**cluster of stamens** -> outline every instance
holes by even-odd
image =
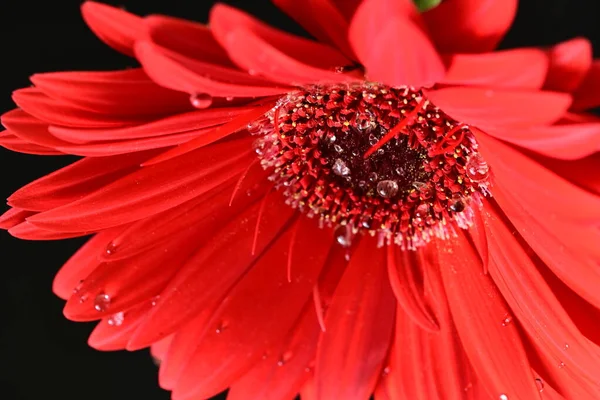
[[[477,144],[469,127],[454,120],[426,99],[422,91],[409,87],[393,88],[374,83],[316,86],[292,93],[279,101],[276,107],[247,129],[258,136],[255,146],[263,167],[272,170],[270,179],[284,191],[288,203],[311,217],[318,217],[323,225],[334,226],[342,232],[337,240],[349,244],[352,236],[363,230],[378,236],[381,245],[393,242],[405,248],[413,249],[430,241],[434,236],[444,238],[453,233],[452,220],[462,229],[471,225],[474,205],[480,204],[480,193],[489,194],[489,168],[477,151]]]

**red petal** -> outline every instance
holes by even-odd
[[[550,65],[547,78],[544,87],[549,90],[570,92],[576,89],[582,82],[592,65],[592,46],[588,39],[582,38],[575,38],[556,45],[549,51]]]
[[[588,393],[595,393],[594,397],[600,396],[600,385],[590,383],[598,381],[598,374],[594,366],[600,364],[600,348],[593,344],[579,332],[552,291],[511,232],[500,220],[500,216],[495,213],[492,207],[486,207],[491,216],[486,221],[489,229],[491,253],[490,274],[518,320],[520,324],[541,351],[554,361],[554,365],[548,365],[550,369],[560,369],[562,374],[568,375],[573,385],[582,385],[588,388]]]
[[[94,232],[79,231],[75,232],[59,232],[42,229],[34,225],[27,221],[26,221],[9,229],[9,233],[13,236],[20,239],[27,240],[41,241],[58,240],[73,238],[84,236],[94,233]]]
[[[394,246],[388,246],[387,263],[389,278],[392,289],[400,306],[409,318],[422,329],[431,332],[435,332],[439,331],[439,327],[434,316],[426,304],[422,287],[418,283],[417,275],[422,269],[421,258],[411,252],[402,251]]]
[[[327,256],[332,240],[331,231],[318,229],[314,221],[302,217],[295,240],[295,248],[300,249],[310,249],[310,251],[294,251],[293,256],[292,280],[288,282],[285,269],[281,268],[287,259],[287,251],[292,235],[291,230],[280,236],[270,249],[256,262],[237,285],[231,290],[210,324],[213,328],[200,341],[185,371],[173,391],[174,399],[207,398],[222,391],[260,359],[264,351],[283,339],[285,334],[293,326],[309,296]],[[248,307],[248,302],[252,303],[253,307]],[[284,362],[287,355],[282,355]]]
[[[573,108],[577,110],[584,110],[600,106],[600,60],[594,60],[583,81],[573,95],[574,100],[573,103]]]
[[[390,345],[396,304],[386,273],[385,251],[376,247],[375,239],[365,237],[361,241],[337,287],[325,318],[326,332],[321,335],[316,359],[315,378],[318,399],[366,399],[374,390]]]
[[[152,15],[145,18],[144,22],[148,28],[149,33],[149,37],[152,41],[160,46],[168,49],[190,58],[194,58],[214,64],[228,66],[233,66],[226,53],[214,38],[208,26],[190,21],[182,19],[158,15]]]
[[[18,208],[11,208],[0,216],[0,229],[9,229],[15,226],[24,222],[26,218],[36,213],[35,212]]]
[[[254,39],[248,43],[260,44],[260,50],[268,51],[273,55],[277,55],[284,59],[290,60],[299,67],[303,66],[314,69],[315,71],[324,70],[330,70],[337,66],[344,66],[352,63],[336,50],[324,44],[298,37],[276,29],[265,24],[251,16],[239,10],[221,3],[216,5],[211,9],[209,25],[216,39],[227,51],[231,57],[235,54],[241,57],[245,52],[241,48],[238,55],[235,47],[245,42],[230,43],[229,34],[236,32],[245,32]],[[248,56],[247,62],[251,62],[252,58],[257,59],[264,57],[259,51]],[[246,69],[252,69],[243,64],[242,67]],[[282,83],[291,84],[290,80]],[[234,59],[236,63],[240,64]]]
[[[104,231],[94,236],[89,240],[66,262],[55,276],[53,284],[53,292],[61,298],[66,300],[73,295],[74,288],[77,291],[77,285],[87,277],[95,268],[101,264],[99,256],[106,250],[106,246],[112,237],[121,230],[117,228]]]
[[[278,351],[274,350],[265,354],[260,362],[245,375],[234,383],[230,389],[228,395],[229,400],[245,400],[249,398],[271,400],[292,398],[299,390],[302,385],[310,376],[313,369],[318,339],[321,331],[312,298],[306,303],[303,315],[298,323],[286,336],[285,341]],[[345,258],[346,249],[335,245],[331,250],[320,277],[318,287],[321,298],[328,303],[347,265]]]
[[[553,123],[563,116],[571,103],[571,97],[566,94],[555,92],[508,90],[498,90],[470,87],[453,87],[427,91],[427,95],[432,102],[454,118],[464,123],[475,125],[484,130],[504,128],[514,129],[520,127],[528,127]]]
[[[153,310],[148,319],[138,331],[129,345],[130,349],[142,348],[172,333],[185,322],[202,310],[221,300],[231,288],[246,272],[252,264],[279,234],[280,230],[285,226],[294,211],[281,200],[280,196],[272,194],[264,208],[264,213],[258,222],[259,203],[254,205],[213,235],[211,239],[202,245],[194,256],[181,269],[161,295],[161,301]],[[252,251],[256,224],[260,223],[257,245],[254,255]],[[233,247],[237,251],[230,251]]]
[[[434,40],[440,50],[447,53],[478,53],[494,50],[497,45],[511,26],[517,10],[517,0],[447,0],[422,15]]]
[[[142,69],[128,69],[130,70],[103,72],[57,72],[36,74],[31,77],[31,81],[45,94],[60,101],[64,101],[76,107],[99,113],[118,116],[153,116],[164,115],[188,110],[192,108],[188,96],[161,87],[148,78]]]
[[[493,171],[495,183],[505,191],[510,191],[529,212],[535,211],[547,215],[554,215],[563,221],[582,222],[592,222],[600,220],[600,198],[581,189],[556,175],[522,153],[495,139],[478,131],[477,137],[482,152]]]
[[[290,87],[275,87],[265,82],[258,82],[247,74],[228,68],[205,63],[180,56],[174,57],[150,42],[143,41],[136,44],[135,49],[136,55],[144,69],[153,80],[164,87],[193,94],[198,93],[207,93],[214,96],[227,97],[256,97],[276,95],[280,95],[289,91]]]
[[[519,334],[514,324],[502,325],[509,311],[497,289],[488,276],[484,274],[480,259],[462,233],[456,238],[436,242],[439,263],[451,313],[464,349],[475,371],[485,387],[497,398],[503,394],[509,398],[540,399],[539,393]]]
[[[83,16],[86,22],[95,34],[106,43],[117,50],[131,56],[133,53],[133,45],[134,41],[143,37],[146,33],[142,18],[127,12],[119,8],[103,4],[90,1],[86,1],[82,6],[82,10]]]
[[[442,82],[446,84],[480,86],[490,88],[506,88],[539,89],[544,83],[549,63],[549,58],[542,50],[526,48],[500,51],[480,54],[456,54],[451,57],[447,73]]]
[[[108,115],[99,114],[75,107],[63,101],[52,99],[44,94],[39,89],[33,88],[18,89],[13,94],[13,99],[18,106],[28,113],[41,120],[51,124],[70,126],[75,127],[98,128],[105,128],[116,127],[144,122],[147,118],[126,116]]]
[[[85,158],[32,182],[13,193],[8,199],[8,203],[16,207],[36,211],[44,211],[59,207],[77,200],[134,171],[139,168],[139,163],[152,155],[148,153],[133,153],[119,156],[95,158]]]
[[[30,143],[23,139],[13,134],[9,131],[0,132],[0,146],[8,149],[13,151],[27,154],[44,155],[64,155],[64,153],[51,148]]]
[[[241,172],[250,161],[251,153],[250,138],[205,147],[181,157],[153,166],[142,168],[106,186],[75,202],[41,213],[29,218],[29,222],[46,229],[62,231],[94,231],[138,220],[176,206],[221,184]]]
[[[129,339],[136,329],[143,321],[146,315],[152,306],[152,302],[148,301],[134,307],[128,310],[119,312],[106,317],[99,322],[89,337],[88,344],[96,350],[107,351],[124,350]]]
[[[302,3],[292,0],[272,0],[276,5],[303,26],[310,33],[321,41],[331,44],[351,59],[355,59],[347,38],[348,26],[348,22],[351,18],[360,0],[344,0],[340,2],[339,0],[312,0]]]
[[[229,107],[227,108],[212,108],[199,110],[170,116],[166,118],[139,125],[128,127],[112,129],[81,129],[53,126],[49,128],[50,132],[55,136],[61,139],[74,143],[83,143],[94,141],[124,140],[128,139],[154,137],[194,131],[199,132],[206,128],[220,125],[229,121],[242,113],[250,111],[255,107]]]
[[[597,195],[600,195],[600,174],[589,173],[600,170],[600,154],[597,153],[582,159],[569,161],[546,158],[541,158],[538,160],[542,165],[563,178]]]
[[[426,35],[417,24],[410,19],[406,12],[406,8],[401,5],[390,7],[387,0],[374,0],[364,2],[358,9],[353,19],[349,33],[351,43],[359,59],[366,69],[367,78],[393,86],[411,85],[416,86],[429,86],[443,79],[445,72],[445,67],[439,55]],[[385,14],[385,18],[379,17]]]
[[[534,127],[526,130],[516,129],[490,130],[489,134],[493,136],[546,156],[561,159],[572,160],[586,157],[600,151],[600,119],[596,122],[574,123],[562,123],[549,126]]]

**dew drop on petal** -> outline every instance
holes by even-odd
[[[226,330],[229,325],[230,324],[226,321],[221,321],[215,330],[216,333],[219,334]]]
[[[111,302],[111,298],[108,294],[102,293],[100,293],[95,297],[94,302],[94,308],[99,312],[105,312],[109,309]]]
[[[105,254],[108,256],[113,255],[117,250],[117,245],[112,241],[106,246],[105,250]]]
[[[417,182],[413,182],[412,185],[415,189],[420,190],[421,190],[427,187],[427,184],[423,182],[415,181]]]
[[[461,195],[453,195],[449,202],[449,209],[454,212],[458,213],[464,211],[465,207],[465,205],[460,196]]]
[[[505,394],[500,394],[499,399],[500,400],[507,400],[509,399],[507,395]]]
[[[290,351],[285,351],[280,357],[277,363],[277,365],[281,367],[291,360],[293,353]]]
[[[336,159],[333,166],[332,170],[336,175],[341,176],[345,176],[349,175],[351,171],[350,170],[346,163],[346,162],[341,159]]]
[[[536,378],[535,381],[536,381],[536,385],[540,393],[541,392],[544,390],[544,383],[542,379],[538,378]]]
[[[386,198],[392,198],[398,193],[399,187],[397,182],[392,180],[384,180],[377,183],[377,192],[381,197]]]
[[[76,294],[80,291],[83,285],[84,281],[82,280],[81,279],[73,289],[73,293]]]
[[[340,146],[336,144],[335,146],[334,144],[334,150],[338,153],[339,153],[343,152],[343,148]]]
[[[374,172],[373,172],[369,174],[369,181],[374,182],[378,179],[378,174]]]
[[[512,321],[512,316],[511,316],[507,314],[504,318],[502,322],[502,326],[508,326]]]
[[[467,161],[465,166],[466,174],[471,180],[475,182],[479,182],[483,181],[487,179],[489,175],[489,167],[481,155],[477,154],[473,154]]]
[[[196,108],[201,109],[209,107],[212,103],[213,99],[211,98],[213,97],[206,93],[196,93],[198,94],[194,94],[190,95],[190,103]]]
[[[565,363],[561,361],[558,365],[558,369],[559,368],[561,369],[565,367]]]
[[[111,326],[121,326],[124,320],[124,312],[117,312],[119,313],[114,314],[108,318],[107,323]]]
[[[160,298],[160,295],[158,295],[154,296],[151,300],[151,305],[152,307],[156,306]]]
[[[423,219],[427,217],[429,212],[429,205],[425,203],[423,203],[416,207],[415,214],[415,216],[418,218]]]
[[[227,98],[226,96],[226,101],[233,101],[234,99],[234,97],[232,96],[228,96]]]
[[[389,375],[390,371],[390,367],[389,366],[385,366],[387,367],[383,368],[382,373],[381,372],[382,377],[387,377],[385,376]]]
[[[342,247],[347,248],[351,246],[353,235],[351,227],[347,225],[341,225],[336,228],[334,233],[336,240]]]

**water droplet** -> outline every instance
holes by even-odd
[[[487,179],[489,175],[489,168],[488,164],[484,161],[482,156],[478,154],[473,154],[468,160],[465,166],[466,171],[466,175],[474,182],[479,182],[483,181]]]
[[[234,97],[232,96],[228,96],[227,98],[226,96],[226,101],[233,101],[234,99]]]
[[[106,255],[109,256],[114,254],[117,250],[117,245],[112,241],[106,246],[105,251]]]
[[[249,69],[248,72],[249,75],[253,76],[257,75],[257,72],[255,70],[251,69]]]
[[[558,369],[559,368],[561,369],[565,367],[565,363],[561,361],[558,365]]]
[[[281,367],[291,360],[293,353],[290,351],[285,351],[280,357],[277,363],[277,365]]]
[[[405,171],[404,168],[400,167],[399,167],[395,169],[396,174],[400,175],[404,175]]]
[[[369,181],[373,182],[377,181],[378,177],[378,174],[375,172],[373,172],[369,174]]]
[[[511,316],[507,314],[504,318],[502,322],[502,326],[508,326],[512,321],[512,316]]]
[[[99,312],[105,312],[109,309],[111,302],[111,298],[108,294],[102,293],[100,293],[95,297],[94,302],[94,308]]]
[[[569,344],[565,343],[564,348],[566,350],[568,350],[570,346]]]
[[[398,193],[399,187],[396,181],[390,180],[384,180],[377,183],[377,191],[380,196],[384,198],[389,198],[393,197]]]
[[[340,74],[344,72],[346,68],[347,67],[341,66],[338,66],[334,67],[334,72]]]
[[[216,333],[219,334],[223,332],[228,327],[229,323],[226,321],[221,321],[221,322],[217,327],[215,330]]]
[[[536,385],[540,393],[541,392],[544,390],[544,383],[542,379],[538,378],[536,378],[535,381],[536,381]]]
[[[338,146],[337,144],[333,146],[335,151],[339,153],[343,152],[343,148],[339,145]]]
[[[420,190],[421,190],[427,187],[427,184],[423,182],[415,181],[417,182],[413,182],[412,185],[415,189]]]
[[[333,136],[329,137],[329,141],[330,143],[334,143],[337,139],[335,135],[331,135]]]
[[[156,296],[152,298],[151,302],[151,306],[153,307],[156,306],[160,298],[160,295],[156,295]]]
[[[115,314],[111,315],[107,321],[108,325],[113,326],[121,326],[124,320],[124,312],[119,312]]]
[[[366,110],[363,112],[357,112],[355,118],[356,124],[356,128],[366,133],[370,132],[375,126],[374,115],[370,110]],[[371,143],[371,136],[375,139],[375,143],[377,140],[372,134],[369,138]]]
[[[505,394],[500,394],[499,399],[500,400],[507,400],[509,399],[507,395]]]
[[[388,366],[386,366],[382,371],[381,375],[384,377],[388,375],[389,375],[390,371],[390,367]]]
[[[84,281],[85,280],[79,280],[79,281],[75,287],[73,289],[73,293],[76,294],[80,291],[83,285]]]
[[[336,228],[334,233],[336,240],[342,247],[347,248],[351,246],[353,235],[351,227],[348,225],[341,225]]]
[[[427,217],[429,213],[429,205],[425,203],[421,203],[415,210],[415,216],[418,218],[423,219]]]
[[[378,139],[374,134],[370,134],[369,137],[369,143],[372,147],[373,146],[378,143]]]
[[[345,176],[349,175],[351,171],[350,170],[346,163],[341,159],[336,159],[333,166],[332,170],[336,175],[341,176]]]
[[[465,207],[465,205],[460,196],[456,194],[452,196],[452,197],[449,201],[449,209],[454,212],[458,213],[464,211]]]
[[[209,107],[212,103],[213,99],[211,98],[213,97],[208,94],[204,93],[197,93],[199,94],[194,94],[190,95],[190,103],[196,108],[202,109],[205,108]]]

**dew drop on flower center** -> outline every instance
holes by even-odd
[[[314,86],[287,95],[263,118],[249,125],[249,131],[258,136],[254,146],[263,166],[271,172],[270,178],[285,195],[288,204],[312,217],[319,218],[321,224],[343,229],[344,243],[350,242],[350,236],[364,231],[377,236],[381,245],[394,242],[404,248],[413,249],[428,242],[434,237],[446,238],[452,234],[453,222],[463,229],[471,225],[474,207],[479,206],[481,194],[489,194],[489,167],[478,151],[478,145],[468,125],[455,120],[431,103],[421,90],[408,87],[389,87],[375,83]]]

